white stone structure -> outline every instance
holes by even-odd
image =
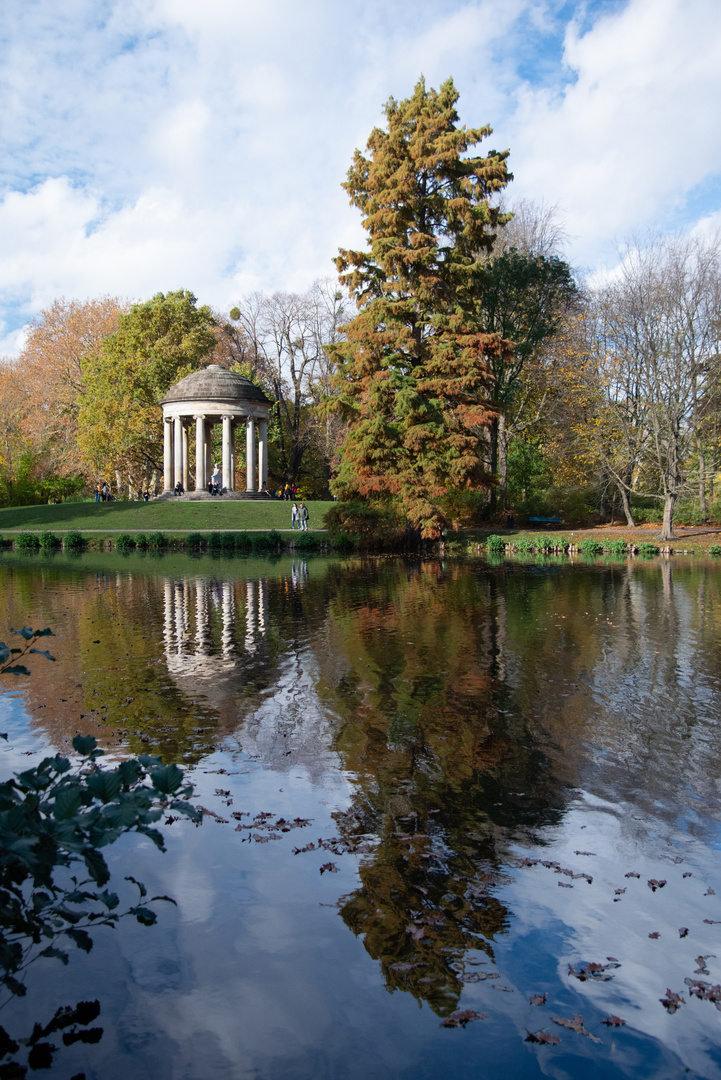
[[[271,403],[262,391],[243,376],[226,370],[220,364],[211,366],[188,375],[170,389],[161,401],[164,427],[164,492],[172,492],[179,482],[189,492],[189,448],[192,428],[196,446],[195,492],[204,492],[213,469],[211,457],[211,433],[214,425],[222,423],[222,486],[229,494],[235,491],[235,429],[244,425],[246,437],[246,496],[261,492],[267,487],[268,471],[268,417]]]

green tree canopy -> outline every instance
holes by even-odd
[[[163,466],[162,431],[158,401],[176,381],[200,367],[216,345],[215,321],[209,306],[198,307],[196,297],[186,289],[165,294],[159,293],[147,302],[134,305],[128,314],[120,316],[118,331],[106,338],[98,356],[86,356],[83,361],[84,389],[79,418],[79,444],[85,459],[95,470],[120,472],[136,488],[147,482],[147,477]]]
[[[410,99],[386,103],[387,130],[373,129],[367,145],[368,157],[356,150],[345,186],[352,204],[361,210],[370,245],[366,251],[340,250],[336,265],[357,306],[357,315],[344,327],[345,340],[336,346],[338,401],[350,425],[335,486],[337,493],[400,499],[412,524],[431,537],[444,522],[438,501],[450,488],[468,488],[486,481],[481,460],[482,433],[490,418],[488,404],[489,358],[511,354],[499,335],[479,332],[475,317],[474,287],[497,228],[508,219],[488,199],[508,184],[507,151],[482,157],[467,156],[467,151],[491,134],[491,129],[458,127],[457,92],[450,78],[437,93],[420,79]]]

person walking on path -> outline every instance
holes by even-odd
[[[308,509],[302,500],[299,507],[299,517],[301,530],[306,531],[308,530],[309,513]]]
[[[291,530],[295,530],[296,524],[300,530],[299,510],[296,502],[293,502],[291,514]]]

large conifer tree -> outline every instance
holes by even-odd
[[[367,145],[367,157],[357,150],[345,184],[351,203],[361,210],[369,244],[366,251],[341,250],[335,264],[357,304],[357,314],[345,327],[345,340],[337,350],[339,400],[350,425],[335,486],[338,494],[400,499],[410,521],[428,536],[437,535],[444,518],[437,502],[449,489],[468,488],[487,482],[481,463],[481,438],[491,416],[488,406],[488,357],[507,355],[507,345],[497,335],[479,334],[474,316],[473,291],[482,274],[482,259],[506,217],[489,203],[489,197],[508,184],[507,151],[482,157],[465,156],[468,150],[492,133],[489,127],[469,129],[458,125],[457,92],[450,78],[436,93],[420,79],[410,99],[386,103],[387,130],[373,129]]]

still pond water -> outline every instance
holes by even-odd
[[[459,562],[381,560],[227,560],[87,555],[78,559],[4,556],[0,562],[0,639],[12,625],[51,626],[55,665],[36,656],[31,678],[4,678],[0,703],[3,778],[48,752],[67,751],[76,732],[94,733],[111,755],[151,751],[187,765],[206,815],[201,828],[181,821],[166,829],[167,853],[129,836],[107,850],[116,889],[129,872],[179,903],[163,906],[157,926],[96,931],[92,954],[74,954],[67,969],[47,958],[30,969],[28,997],[5,1008],[0,1020],[10,1030],[85,997],[101,1000],[102,1041],[61,1050],[48,1076],[174,1080],[537,1077],[721,1077],[721,1011],[690,989],[721,983],[721,572],[704,560]],[[684,997],[675,1013],[662,1004],[668,989]],[[454,1018],[467,1009],[482,1016],[463,1025]],[[309,821],[285,833],[277,819]]]

